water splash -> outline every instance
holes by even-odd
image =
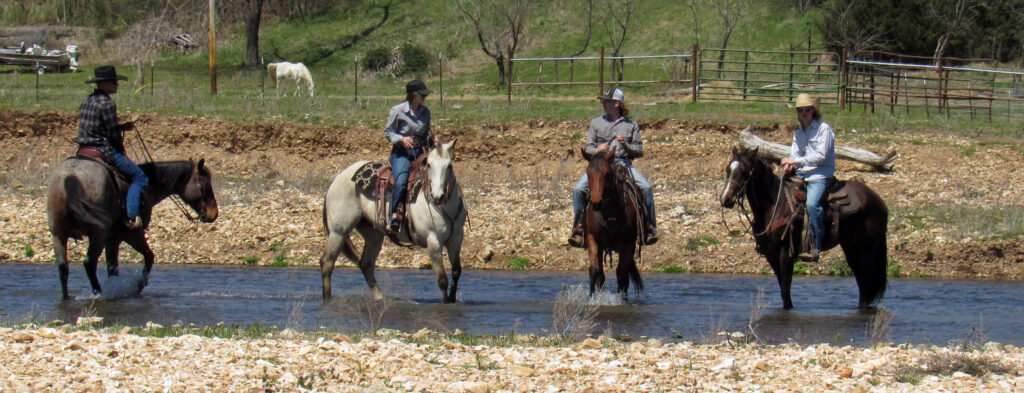
[[[110,300],[140,296],[140,285],[143,279],[143,275],[141,273],[137,275],[125,274],[117,276],[108,276],[103,285],[103,290],[102,295],[105,300]]]

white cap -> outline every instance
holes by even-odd
[[[604,95],[596,97],[603,100],[616,100],[614,101],[624,102],[624,94],[622,90],[618,88],[608,89]]]

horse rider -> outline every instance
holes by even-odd
[[[803,93],[798,95],[795,102],[789,106],[796,109],[799,127],[794,134],[789,156],[781,159],[784,173],[789,173],[795,170],[796,175],[804,180],[807,186],[806,207],[811,236],[811,244],[805,246],[798,258],[810,261],[818,261],[824,232],[823,223],[823,209],[819,204],[829,184],[834,182],[834,174],[836,170],[836,159],[834,141],[835,135],[831,126],[821,120],[820,103],[819,97],[812,99],[809,94]]]
[[[431,92],[422,80],[416,79],[409,82],[406,86],[406,100],[390,109],[389,115],[384,132],[384,136],[392,145],[390,160],[394,185],[387,228],[392,232],[398,232],[404,219],[404,206],[406,198],[408,176],[411,163],[427,149],[432,148],[433,140],[430,130],[430,123],[431,117],[429,109],[423,104],[426,98]]]
[[[141,195],[148,182],[148,178],[138,165],[126,156],[123,133],[134,129],[134,122],[118,123],[116,105],[110,96],[118,92],[118,81],[128,79],[124,76],[117,74],[114,66],[106,65],[95,68],[93,78],[85,81],[86,85],[96,83],[96,88],[81,104],[79,110],[79,134],[73,141],[79,144],[79,151],[100,152],[104,161],[115,168],[130,181],[125,203],[125,226],[129,229],[138,229],[143,225],[138,216]]]
[[[606,152],[615,147],[615,160],[627,168],[644,197],[645,222],[643,244],[652,245],[658,241],[655,208],[651,184],[638,169],[631,165],[632,160],[643,156],[643,144],[641,131],[636,123],[627,117],[630,111],[624,100],[624,94],[621,89],[615,88],[607,91],[604,95],[597,97],[601,102],[605,114],[592,120],[589,126],[585,151],[589,154]],[[574,220],[572,234],[567,243],[574,247],[584,247],[583,212],[587,202],[586,197],[588,191],[588,177],[585,171],[572,190]]]

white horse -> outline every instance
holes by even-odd
[[[457,285],[462,270],[460,255],[464,232],[463,228],[468,212],[452,168],[452,148],[457,141],[453,140],[430,151],[422,171],[423,187],[414,200],[408,204],[407,210],[408,231],[403,229],[396,236],[399,242],[427,248],[444,304],[456,302]],[[357,188],[356,176],[368,161],[360,161],[348,167],[335,177],[326,194],[323,211],[323,218],[327,236],[324,253],[320,262],[322,278],[323,299],[331,298],[331,275],[340,252],[353,263],[357,263],[375,299],[384,299],[374,277],[375,263],[384,239],[386,222],[378,216],[379,208],[385,208],[374,201],[371,190],[369,195]],[[349,235],[354,228],[363,236],[364,242],[361,258],[357,259]],[[449,292],[442,254],[442,246],[446,249],[451,266],[451,276],[452,284]]]
[[[298,94],[299,88],[305,83],[310,97],[314,97],[314,83],[310,72],[304,64],[300,63],[279,62],[277,63],[271,63],[267,65],[268,73],[275,85],[278,95],[281,95],[282,89],[286,87],[287,80],[291,80],[295,82],[296,86],[293,95]]]

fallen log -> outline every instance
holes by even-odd
[[[870,166],[878,171],[887,172],[892,170],[897,153],[895,150],[883,156],[864,149],[844,146],[836,146],[836,157],[839,159],[844,159],[864,164]],[[750,131],[750,126],[740,132],[740,146],[747,149],[758,148],[758,156],[764,158],[769,158],[776,161],[780,161],[784,157],[788,156],[790,152],[790,146],[771,142],[759,138]]]

